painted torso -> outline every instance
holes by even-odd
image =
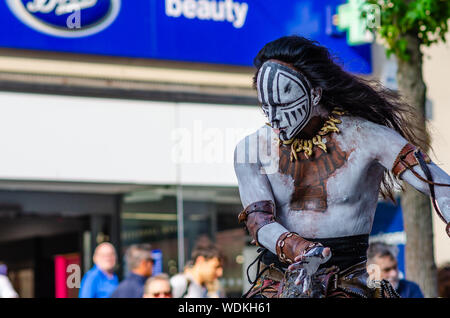
[[[383,167],[374,157],[375,150],[369,148],[377,143],[367,142],[383,131],[378,131],[376,126],[362,119],[343,116],[342,121],[339,125],[340,133],[335,133],[325,136],[327,148],[327,153],[318,148],[314,148],[314,155],[308,160],[302,152],[296,161],[290,161],[290,146],[278,146],[276,135],[271,132],[269,127],[262,127],[257,132],[259,143],[260,151],[267,151],[267,131],[270,135],[270,140],[273,149],[278,149],[270,155],[270,160],[274,161],[278,167],[278,171],[266,174],[272,191],[276,207],[277,221],[290,231],[294,231],[307,238],[316,238],[335,237],[365,234],[370,232],[377,203],[379,189],[383,174]],[[261,160],[263,166],[267,159]],[[246,194],[241,192],[241,196]]]

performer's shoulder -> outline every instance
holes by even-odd
[[[255,144],[256,147],[256,143],[251,143],[250,141],[255,140],[255,141],[261,136],[266,136],[271,133],[270,131],[270,127],[266,125],[264,125],[259,128],[251,133],[247,134],[247,135],[240,139],[236,145],[236,149],[238,148],[245,147],[247,144],[247,147],[251,147],[251,145]]]
[[[356,136],[361,139],[365,139],[366,138],[370,139],[384,137],[383,139],[387,137],[394,137],[400,135],[393,129],[384,125],[377,123],[361,117],[351,116],[342,116],[342,122],[343,130],[349,135]]]
[[[258,147],[260,140],[260,136],[269,136],[271,132],[270,126],[264,125],[253,132],[240,139],[236,145],[234,153],[235,161],[243,158],[248,154],[257,157],[258,151]]]

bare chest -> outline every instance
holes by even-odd
[[[351,205],[367,199],[372,200],[373,196],[377,196],[383,169],[376,166],[363,149],[350,142],[344,143],[344,139],[334,136],[327,137],[326,151],[317,147],[313,148],[313,155],[307,156],[302,152],[297,154],[297,158],[293,160],[291,147],[283,145],[279,147],[276,160],[278,169],[276,173],[268,175],[276,201],[278,206],[291,211],[305,211],[323,213],[338,205]]]

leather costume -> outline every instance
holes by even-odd
[[[257,277],[253,283],[252,287],[243,297],[286,298],[304,297],[294,284],[295,274],[287,271],[287,267],[294,262],[295,257],[312,249],[317,246],[331,247],[332,255],[331,259],[319,267],[318,271],[314,274],[310,293],[308,297],[321,298],[394,298],[400,297],[391,285],[385,280],[369,283],[369,275],[366,269],[368,241],[368,235],[364,235],[326,239],[307,239],[300,237],[297,233],[285,232],[277,239],[276,248],[277,256],[264,248],[259,249]],[[397,179],[407,168],[418,178],[429,185],[432,201],[438,215],[446,222],[440,211],[435,198],[434,186],[450,186],[433,182],[431,173],[426,164],[431,162],[428,156],[411,144],[407,144],[402,148],[395,161],[391,171]],[[252,243],[260,246],[258,239],[258,230],[268,224],[276,222],[275,209],[273,201],[260,201],[250,204],[239,216],[240,223],[245,222],[248,230],[253,239]],[[426,179],[417,174],[412,168],[419,164],[425,174]],[[450,222],[445,229],[450,237]]]
[[[436,200],[434,186],[444,186],[449,187],[450,185],[448,184],[437,183],[433,181],[433,178],[427,164],[431,162],[430,158],[418,148],[413,145],[409,143],[402,148],[394,162],[393,166],[392,171],[395,177],[399,178],[402,173],[407,169],[408,169],[413,173],[415,177],[429,185],[430,194],[432,201],[433,206],[436,212],[443,222],[447,224],[446,229],[446,233],[450,238],[450,223],[447,223],[439,207]],[[420,166],[426,177],[426,179],[422,177],[412,169],[416,164]]]
[[[323,245],[331,248],[333,255],[329,261],[321,265],[313,278],[312,291],[311,298],[394,298],[399,297],[391,285],[386,281],[378,281],[368,286],[369,277],[366,268],[368,241],[368,234],[348,237],[325,239],[308,239],[306,240]],[[296,275],[285,270],[289,264],[280,262],[278,257],[267,250],[263,250],[260,255],[259,259],[262,264],[258,266],[259,277],[255,281],[253,286],[244,297],[253,298],[299,298],[304,297],[297,289],[293,282]]]

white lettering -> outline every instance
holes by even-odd
[[[247,16],[249,7],[247,3],[243,2],[241,3],[230,0],[217,1],[213,0],[165,0],[165,12],[167,16],[175,18],[182,16],[188,19],[211,20],[219,22],[225,21],[231,23],[234,27],[238,29],[244,26]],[[34,0],[37,2],[43,0]]]
[[[189,19],[194,19],[196,16],[196,8],[197,2],[196,4],[195,0],[185,0],[183,6],[183,12],[185,17]]]
[[[79,9],[67,17],[66,24],[69,29],[80,29],[81,27],[81,12]]]
[[[33,13],[37,12],[44,13],[49,13],[55,11],[55,15],[61,15],[88,8],[95,6],[98,0],[35,0],[32,2],[27,2],[27,10]]]
[[[198,3],[197,11],[197,15],[198,19],[203,20],[207,20],[211,19],[211,12],[209,4],[210,3],[206,0],[200,0]]]
[[[67,278],[67,279],[66,283],[68,288],[72,289],[73,288],[80,288],[81,280],[81,271],[80,267],[76,264],[71,264],[67,267],[66,271],[67,273],[71,273]]]
[[[236,18],[236,20],[234,20],[233,25],[236,28],[240,28],[244,25],[246,18],[248,10],[248,4],[246,3],[238,4],[240,3],[234,3],[234,10]]]
[[[225,0],[225,4],[226,16],[226,20],[231,23],[233,23],[235,18],[234,19],[233,8],[233,0]],[[237,5],[239,6],[238,2]]]
[[[225,11],[224,2],[222,2],[216,3],[215,1],[211,1],[211,6],[215,6],[214,7],[212,10],[212,19],[215,21],[224,21],[225,19]]]
[[[181,0],[166,0],[166,15],[172,17],[176,17],[174,18],[181,16],[181,15],[183,11],[182,4],[180,1]]]

